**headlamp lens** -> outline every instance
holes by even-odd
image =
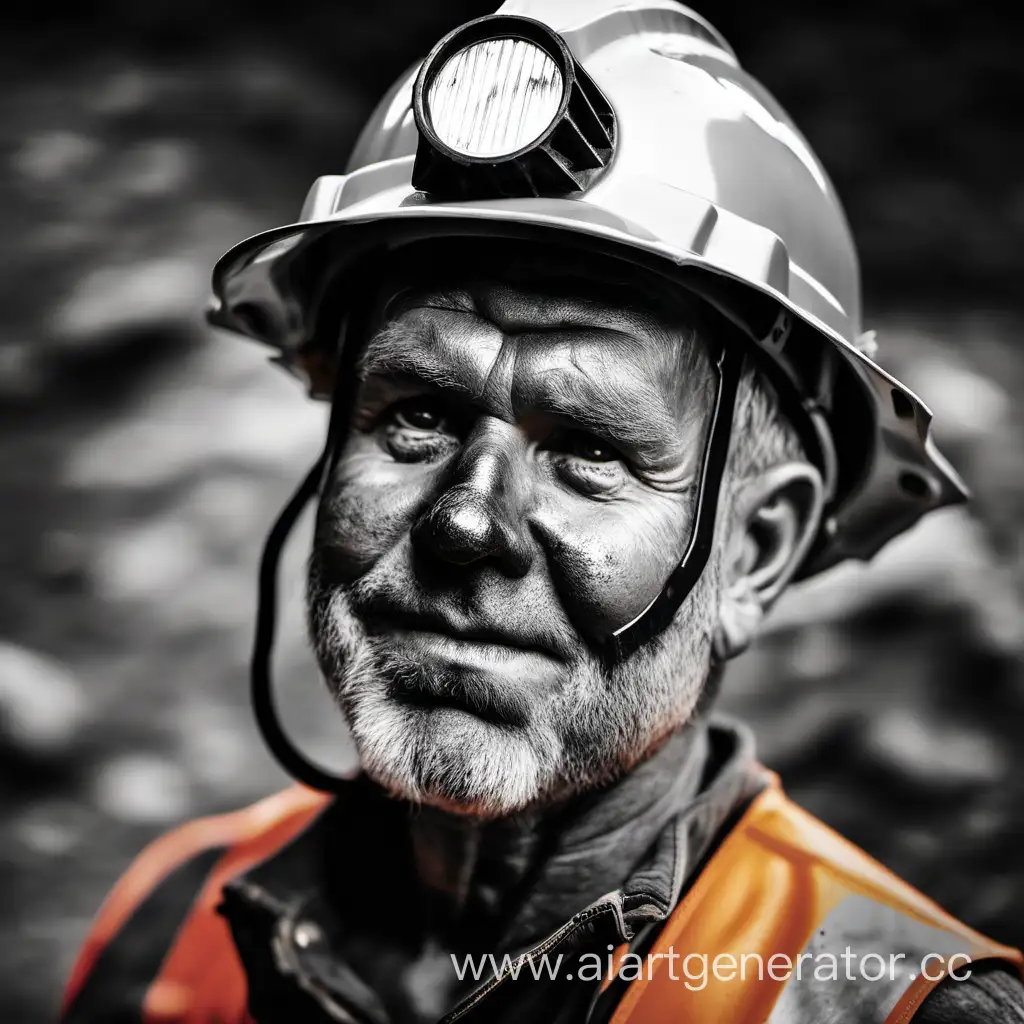
[[[474,43],[454,54],[439,70],[429,88],[428,100],[430,120],[437,137],[453,151],[472,157],[500,156],[518,151],[540,137],[558,114],[564,90],[563,76],[556,62],[540,47],[524,39],[502,38]]]

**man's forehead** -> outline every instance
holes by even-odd
[[[546,279],[535,284],[480,277],[446,285],[408,286],[396,290],[382,308],[381,329],[370,336],[361,361],[364,372],[401,369],[424,361],[434,364],[488,361],[502,349],[531,357],[520,368],[543,366],[545,353],[556,360],[571,351],[585,361],[576,368],[585,372],[586,364],[614,365],[655,376],[674,375],[681,364],[691,362],[695,354],[686,351],[701,345],[695,316],[684,306],[667,313],[635,292],[614,290],[609,282]]]
[[[707,366],[707,334],[698,297],[675,281],[616,256],[560,246],[535,246],[522,242],[469,240],[435,246],[417,242],[395,253],[382,268],[375,304],[378,329],[370,332],[362,361],[363,372],[400,368],[395,364],[416,361],[416,352],[422,353],[433,378],[444,361],[477,363],[487,349],[534,353],[567,342],[585,361],[591,354],[607,365],[617,363],[679,386],[681,377]]]

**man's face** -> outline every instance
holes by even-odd
[[[692,308],[590,282],[534,287],[465,279],[457,287],[404,292],[390,304],[365,344],[351,429],[323,494],[310,570],[310,627],[320,663],[348,718],[365,770],[396,794],[475,814],[498,815],[587,787],[635,764],[690,716],[707,673],[714,565],[664,635],[620,665],[608,667],[599,652],[610,633],[639,615],[657,595],[689,540],[692,511],[714,384]]]

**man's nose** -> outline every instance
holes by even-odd
[[[524,576],[532,564],[535,549],[526,522],[527,486],[523,439],[511,425],[492,420],[488,426],[478,426],[470,436],[446,478],[443,490],[414,526],[412,532],[413,543],[420,551],[455,565],[465,566],[490,560],[509,576]]]

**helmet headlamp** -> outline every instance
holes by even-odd
[[[585,189],[611,158],[615,137],[615,120],[610,104],[573,56],[562,37],[538,21],[516,16],[494,15],[469,22],[443,38],[424,61],[414,88],[414,111],[420,138],[411,183],[422,192],[449,198],[567,194]]]

